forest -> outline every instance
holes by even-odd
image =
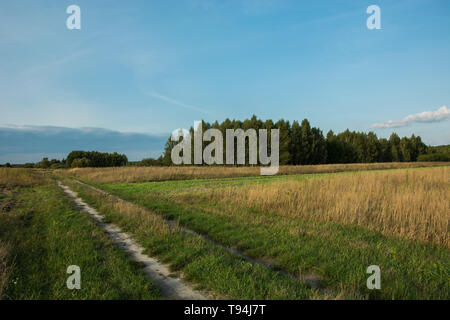
[[[226,129],[241,129],[245,131],[249,129],[268,129],[268,148],[270,153],[270,129],[279,129],[279,157],[280,165],[303,165],[326,164],[361,163],[404,162],[427,161],[450,161],[450,145],[438,146],[427,146],[422,140],[420,136],[400,137],[394,132],[388,139],[380,138],[372,131],[367,133],[347,130],[340,133],[334,133],[331,129],[325,136],[320,128],[312,127],[307,119],[292,122],[283,120],[276,121],[270,120],[262,121],[254,115],[249,119],[243,121],[227,119],[220,123],[216,121],[211,124],[202,120],[203,131],[213,128],[218,129],[225,137]],[[178,142],[171,141],[170,136],[164,147],[164,151],[159,158],[146,158],[139,161],[129,161],[125,154],[100,152],[96,151],[71,151],[66,158],[61,160],[44,158],[40,162],[23,164],[5,164],[6,167],[50,168],[55,169],[81,167],[109,167],[132,166],[172,166],[171,153],[172,149]],[[248,166],[248,149],[245,162]],[[204,141],[203,148],[210,143]],[[194,131],[192,126],[190,130],[192,136]],[[225,159],[226,145],[223,149]],[[235,150],[237,149],[235,138]]]
[[[312,127],[307,119],[292,122],[281,120],[275,122],[271,120],[262,121],[254,115],[251,119],[247,119],[243,121],[227,119],[221,123],[217,121],[213,123],[203,122],[203,130],[214,128],[220,130],[224,136],[226,129],[241,129],[246,130],[252,128],[256,130],[261,129],[279,129],[279,139],[280,152],[279,157],[281,165],[300,165],[323,164],[388,162],[408,162],[420,160],[420,157],[427,154],[428,148],[422,141],[421,136],[400,137],[394,132],[389,139],[380,138],[373,132],[366,133],[347,130],[336,135],[331,129],[325,136],[320,128]],[[171,165],[171,150],[177,143],[169,139],[166,143],[164,155],[158,159],[144,159],[144,163]],[[190,131],[192,136],[194,130],[191,126]],[[245,162],[248,163],[248,157]]]

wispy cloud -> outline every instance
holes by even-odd
[[[153,91],[144,91],[144,94],[151,97],[170,103],[181,107],[195,111],[201,112],[206,114],[210,114],[210,112],[202,108],[188,104],[182,102],[174,99],[170,97],[165,96],[156,92],[156,91],[151,90]]]
[[[52,61],[49,61],[35,66],[28,69],[28,73],[33,73],[40,72],[44,70],[49,68],[63,65],[82,56],[86,55],[92,52],[92,48],[86,48],[88,49],[83,49],[72,53],[66,56],[61,57]]]
[[[450,118],[450,110],[446,106],[442,106],[442,107],[435,111],[425,111],[421,113],[413,114],[407,116],[399,121],[390,120],[386,122],[382,123],[376,123],[371,126],[373,128],[389,128],[404,127],[410,123],[417,122],[435,122],[442,121],[446,119]]]

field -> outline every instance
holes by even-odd
[[[94,183],[100,184],[123,183],[132,183],[154,181],[204,179],[260,176],[260,168],[255,166],[251,167],[213,166],[193,166],[173,167],[133,167],[111,168],[76,168],[68,170],[57,170],[57,172],[70,175],[77,178]],[[287,166],[280,166],[278,175],[308,174],[321,173],[330,173],[354,171],[407,168],[430,167],[448,165],[448,163],[442,162],[400,162],[398,163],[380,163],[358,164],[339,164],[317,165]]]
[[[112,223],[128,233],[145,249],[145,253],[170,266],[172,277],[181,279],[209,298],[226,299],[450,299],[449,178],[449,163],[391,163],[387,164],[366,164],[280,167],[280,175],[260,178],[258,167],[189,167],[149,168],[139,167],[43,171],[10,169],[0,169],[1,202],[0,223],[0,295],[6,299],[93,299],[164,299],[157,287],[96,225],[88,216],[80,212],[55,184],[57,179],[77,192],[82,199]],[[65,287],[66,267],[71,264],[82,264],[83,290],[71,291]],[[379,265],[381,272],[381,290],[368,290],[366,268],[371,265]]]
[[[133,264],[96,226],[87,216],[80,215],[58,187],[50,179],[47,173],[22,169],[0,169],[1,204],[0,213],[0,297],[6,299],[160,299],[159,290],[149,282],[141,272],[139,266]],[[67,290],[66,280],[69,275],[65,271],[69,265],[79,265],[83,272],[84,290]],[[3,178],[9,177],[9,182]]]

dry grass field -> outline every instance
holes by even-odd
[[[327,221],[350,225],[363,226],[387,235],[399,236],[449,246],[449,228],[450,210],[448,196],[450,189],[448,163],[383,163],[381,164],[358,164],[303,166],[281,166],[280,175],[355,172],[351,174],[329,176],[319,179],[273,179],[270,183],[254,184],[246,184],[224,188],[212,183],[194,196],[213,202],[232,203],[238,207],[253,208],[268,213],[275,213],[301,219]],[[186,180],[202,178],[220,178],[254,176],[259,175],[259,168],[255,167],[128,167],[124,168],[104,168],[69,169],[63,173],[95,184],[130,183],[148,181]],[[390,169],[413,168],[424,167],[420,170],[388,170]],[[379,170],[372,172],[358,172],[364,170]],[[168,192],[177,192],[176,187]],[[440,168],[425,168],[443,166]],[[192,197],[188,194],[184,197]]]
[[[130,167],[97,169],[91,168],[47,171],[28,169],[0,169],[0,296],[9,299],[52,298],[56,299],[100,297],[106,299],[115,298],[160,299],[158,291],[120,251],[110,243],[90,219],[75,209],[53,182],[60,179],[109,221],[131,234],[145,249],[147,253],[169,264],[174,276],[181,274],[194,285],[219,298],[244,299],[446,299],[450,298],[449,271],[450,167],[448,163],[389,163],[385,164],[365,164],[281,167],[279,176],[260,177],[258,167]],[[62,280],[68,258],[84,265],[84,275],[92,281],[87,290],[76,296],[69,296]],[[379,265],[382,271],[382,290],[369,290],[366,285],[367,275],[366,270],[369,265]],[[75,182],[74,178],[94,185],[112,195]],[[304,279],[312,278],[319,283],[320,290],[307,284]],[[40,280],[49,277],[51,284],[50,288]]]
[[[42,170],[31,169],[17,168],[0,168],[0,187],[9,187],[13,186],[28,187],[39,185],[44,183],[47,178]]]
[[[327,221],[348,225],[354,225],[361,226],[378,231],[384,234],[431,242],[450,246],[449,231],[450,207],[449,197],[450,193],[450,171],[448,166],[443,168],[355,173],[317,179],[289,180],[281,180],[271,183],[222,188],[218,190],[214,188],[209,189],[204,196],[211,201],[219,201],[228,202],[240,207],[248,207],[267,213],[274,213],[300,219]]]
[[[357,170],[362,168],[372,169],[377,166],[360,165],[356,171],[343,172],[288,175],[269,177],[247,177],[208,179],[173,180],[133,183],[98,184],[98,187],[181,226],[195,231],[222,245],[239,250],[252,258],[268,262],[276,268],[300,278],[307,274],[318,278],[329,291],[328,298],[377,299],[441,299],[449,297],[449,204],[448,196],[450,189],[449,166],[378,170]],[[382,268],[383,290],[369,291],[366,286],[366,268],[374,264]],[[126,227],[145,217],[146,213],[133,209],[140,217],[133,218],[128,209],[115,205],[117,213],[112,218]],[[81,186],[74,186],[85,197],[95,199],[96,205],[101,208],[104,201]],[[211,272],[227,280],[234,275],[224,271],[217,263]],[[136,226],[135,233],[144,240],[154,236]],[[341,170],[343,166],[318,166],[315,170]],[[179,264],[182,250],[167,258]],[[156,242],[147,248],[158,251],[162,242]],[[91,178],[104,170],[90,170]],[[230,291],[222,286],[221,293],[227,295]],[[256,286],[255,280],[249,282],[248,286]],[[237,291],[233,297],[244,297]],[[202,269],[195,269],[194,278]],[[181,172],[195,169],[179,168]],[[136,169],[124,168],[124,172]],[[143,220],[139,226],[148,224]],[[326,298],[323,294],[315,298]],[[162,171],[176,168],[162,168]],[[305,293],[312,299],[312,293]],[[290,169],[299,171],[300,167]]]
[[[174,166],[172,167],[125,167],[103,168],[77,168],[66,170],[55,170],[60,174],[67,174],[83,180],[98,184],[125,183],[132,183],[152,181],[183,180],[209,178],[226,178],[235,177],[260,176],[260,168],[256,166],[254,167],[235,167],[213,166]],[[283,175],[325,173],[330,173],[350,171],[375,170],[408,168],[429,167],[448,165],[448,162],[400,162],[397,163],[346,164],[309,165],[297,166],[281,166],[278,174]]]

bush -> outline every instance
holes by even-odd
[[[441,161],[445,162],[446,161],[450,161],[450,154],[446,153],[432,153],[430,154],[425,154],[421,155],[418,157],[418,161]]]
[[[77,158],[72,161],[71,166],[73,168],[80,168],[91,167],[91,161],[89,159],[85,158]]]
[[[117,152],[111,153],[102,153],[95,151],[85,152],[87,151],[72,151],[68,156],[66,160],[66,165],[69,167],[80,167],[80,165],[86,165],[86,161],[77,161],[74,166],[73,162],[77,160],[84,159],[88,160],[89,165],[87,166],[94,167],[114,167],[125,166],[128,162],[127,157],[123,154],[118,154]]]
[[[162,166],[163,164],[163,160],[161,155],[160,157],[156,159],[152,158],[146,158],[137,163],[138,166]]]
[[[51,163],[50,162],[48,159],[49,158],[43,158],[41,161],[35,164],[35,168],[47,169],[49,168]]]

